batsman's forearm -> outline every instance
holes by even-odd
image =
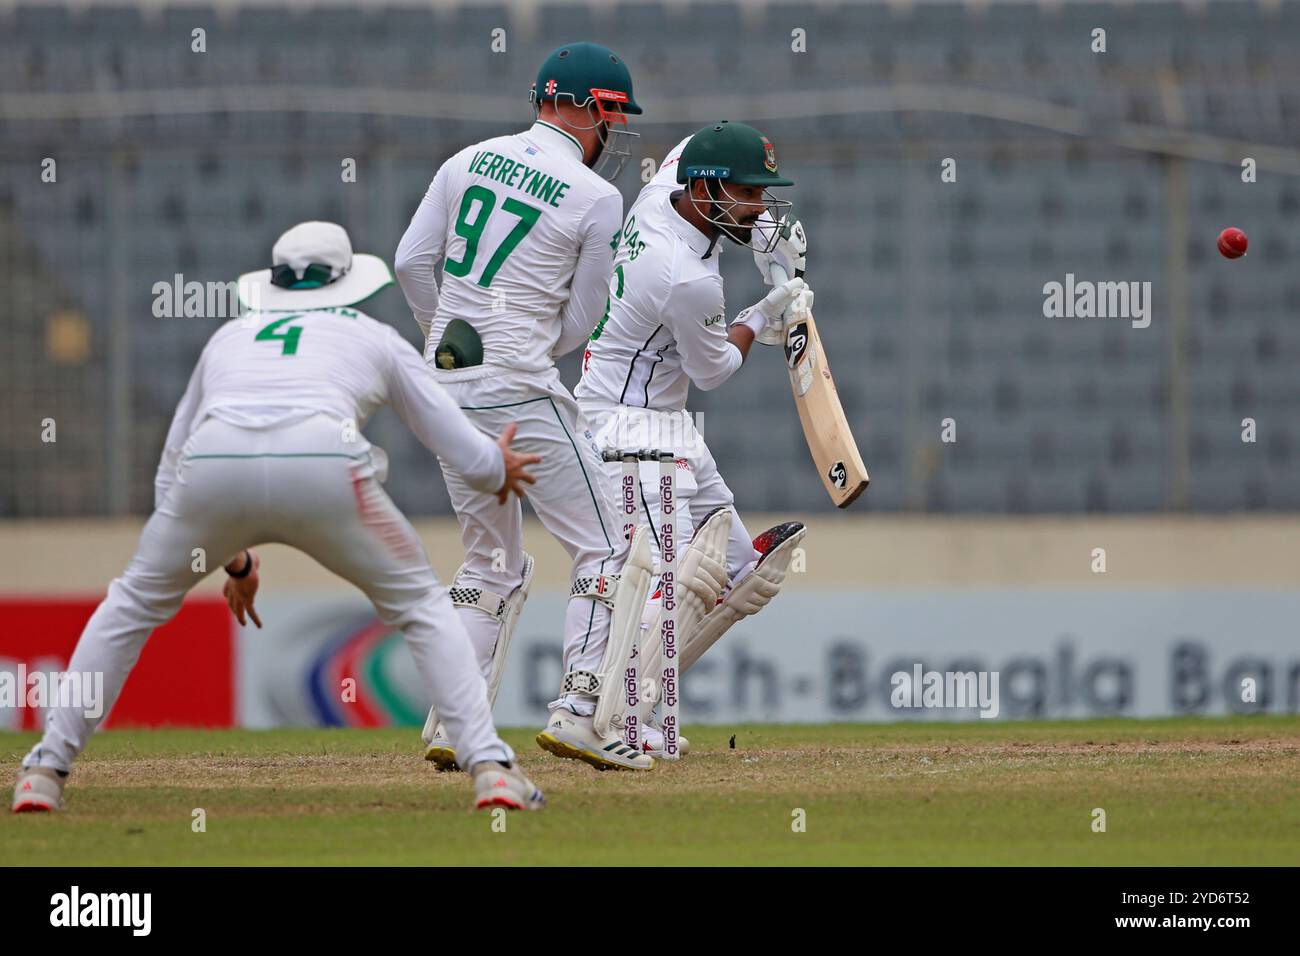
[[[743,322],[732,325],[728,330],[728,341],[737,348],[741,355],[742,361],[747,358],[748,353],[755,339],[755,331]]]

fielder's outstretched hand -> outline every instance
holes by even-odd
[[[511,492],[524,498],[523,484],[535,484],[536,478],[526,470],[526,466],[537,463],[542,460],[540,455],[519,453],[512,451],[510,446],[517,430],[517,424],[512,422],[505,427],[497,440],[497,444],[501,448],[505,465],[505,482],[496,495],[499,504],[505,504]]]
[[[223,594],[228,604],[241,626],[246,626],[249,617],[260,630],[262,623],[254,607],[254,601],[259,585],[259,575],[260,557],[251,549],[247,549],[235,558],[226,568],[228,575],[240,574],[239,578],[229,575],[223,587]],[[247,567],[247,574],[242,573]]]

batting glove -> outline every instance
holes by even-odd
[[[768,253],[754,249],[755,263],[766,284],[773,285],[772,266],[780,266],[787,278],[802,277],[805,271],[807,245],[806,234],[800,221],[791,215],[785,216],[778,224],[774,222],[769,211],[764,211],[754,225],[752,243],[767,245],[774,229],[779,229],[780,237],[774,249]]]
[[[756,342],[766,345],[776,345],[784,342],[784,313],[801,294],[808,290],[805,281],[800,278],[792,278],[772,289],[761,301],[739,313],[734,323],[743,323],[755,333]]]

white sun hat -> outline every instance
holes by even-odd
[[[349,236],[342,226],[331,222],[310,221],[298,224],[281,235],[272,248],[272,268],[243,274],[239,281],[239,298],[246,308],[264,311],[294,311],[355,305],[394,282],[387,264],[379,257],[353,252]]]

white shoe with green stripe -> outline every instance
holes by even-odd
[[[553,711],[546,727],[535,739],[541,748],[559,757],[581,760],[600,770],[618,769],[641,770],[653,770],[655,762],[653,758],[629,746],[617,734],[603,737],[594,732],[594,717],[576,715],[566,710]]]

